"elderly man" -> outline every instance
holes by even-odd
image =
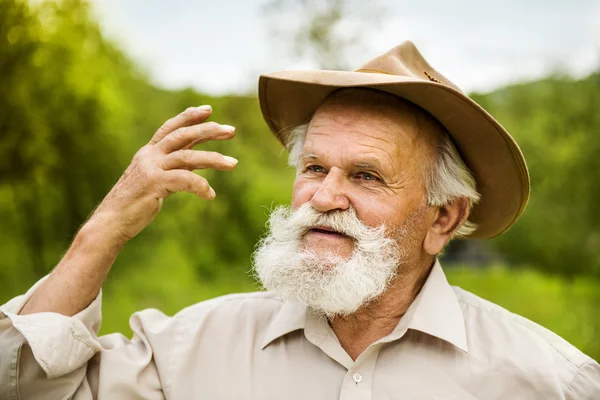
[[[235,128],[206,121],[212,110],[207,106],[191,108],[165,123],[135,157],[126,172],[75,237],[74,242],[54,271],[26,293],[3,306],[0,315],[0,397],[11,399],[107,398],[184,399],[196,398],[317,399],[600,399],[600,365],[549,331],[461,289],[449,286],[436,256],[455,235],[486,238],[505,232],[521,214],[528,199],[529,179],[523,156],[509,134],[486,112],[428,64],[410,41],[404,43],[353,72],[331,71],[281,72],[260,77],[259,100],[267,123],[290,152],[290,162],[297,170],[290,208],[278,208],[271,214],[268,234],[254,253],[254,272],[269,292],[232,295],[196,304],[169,318],[155,309],[142,311],[132,317],[133,340],[114,334],[98,338],[102,285],[120,249],[155,218],[165,197],[177,191],[189,191],[208,201],[216,196],[208,181],[190,171],[205,168],[232,170],[238,161],[230,157],[191,149],[198,143],[233,138]]]

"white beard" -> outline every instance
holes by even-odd
[[[327,213],[318,212],[307,202],[293,213],[288,207],[279,207],[271,213],[268,225],[270,232],[259,244],[253,258],[255,275],[266,289],[274,291],[284,299],[300,302],[312,309],[329,317],[350,315],[379,296],[385,291],[397,273],[399,265],[404,261],[404,253],[398,245],[398,241],[386,236],[385,226],[375,228],[364,225],[358,218],[353,208],[346,211],[335,211]],[[332,253],[320,255],[302,247],[302,238],[314,226],[325,226],[349,236],[355,240],[353,252],[349,258],[344,258]],[[399,232],[393,232],[399,238],[406,235],[406,227]]]

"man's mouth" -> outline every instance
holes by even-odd
[[[331,228],[326,226],[316,226],[309,230],[309,232],[311,232],[316,233],[333,236],[348,236]]]

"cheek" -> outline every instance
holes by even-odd
[[[318,189],[318,185],[314,182],[307,181],[300,178],[296,178],[293,186],[292,197],[292,208],[295,209],[306,203],[311,201],[312,198]]]
[[[383,224],[388,225],[394,225],[400,216],[399,210],[396,205],[367,195],[361,196],[354,196],[351,200],[352,205],[355,209],[360,220],[368,226],[379,226]]]
[[[356,211],[359,218],[366,224],[370,226],[380,226],[383,224],[392,229],[403,225],[411,212],[419,207],[419,203],[418,199],[401,196],[380,196],[373,194],[365,194],[358,196],[353,196],[351,202]]]

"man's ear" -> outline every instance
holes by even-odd
[[[426,252],[431,255],[435,255],[441,252],[444,247],[449,241],[453,235],[467,219],[469,215],[469,203],[467,198],[462,197],[454,200],[445,206],[437,207],[432,223],[428,230],[423,243],[423,247]]]

